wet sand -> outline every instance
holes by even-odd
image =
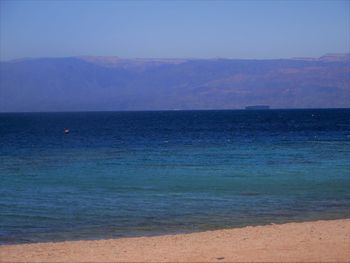
[[[92,241],[71,241],[55,243],[42,243],[19,245],[6,245],[0,246],[0,262],[7,262],[350,262],[350,219],[320,221],[238,228],[187,234],[169,235],[149,237],[126,238]]]

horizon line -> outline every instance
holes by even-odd
[[[281,110],[350,110],[350,107],[327,107],[323,108],[321,107],[316,107],[304,108],[306,107],[296,108],[292,107],[290,108],[286,107],[282,108],[270,108],[268,109],[254,109],[238,108],[218,109],[212,108],[214,109],[173,109],[145,110],[90,110],[68,110],[56,111],[57,110],[48,111],[0,111],[0,114],[24,113],[87,113],[120,112],[172,112],[201,111],[242,111],[253,112],[257,111],[261,112]],[[254,106],[256,105],[251,105]]]
[[[323,57],[330,56],[350,56],[350,51],[348,52],[338,52],[326,53],[320,56],[314,57],[316,56],[306,56],[271,58],[248,58],[226,57],[211,57],[203,58],[197,57],[123,57],[115,55],[86,55],[64,56],[54,56],[32,57],[25,57],[9,59],[0,59],[0,62],[15,62],[27,60],[46,59],[58,59],[75,58],[79,59],[98,58],[111,58],[121,60],[286,60],[290,59],[301,60],[308,60],[319,59]]]

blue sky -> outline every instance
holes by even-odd
[[[140,57],[145,58],[213,58],[217,57],[234,58],[282,58],[310,56],[317,57],[327,53],[350,53],[350,1],[176,1],[43,1],[17,0],[7,1],[1,0],[0,17],[0,60],[7,60],[25,57],[60,57],[86,55],[116,56],[128,58]]]

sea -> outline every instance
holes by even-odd
[[[22,113],[0,113],[0,244],[9,244],[71,240],[90,240],[125,237],[183,233],[265,224],[346,218],[350,218],[350,109],[300,109],[296,110],[253,110],[106,112]],[[64,133],[65,128],[69,129],[69,134]]]

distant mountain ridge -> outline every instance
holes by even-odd
[[[304,58],[259,60],[225,59],[127,59],[116,57],[97,57],[91,56],[59,58],[22,59],[0,63],[0,111],[56,111],[101,110],[142,110],[203,109],[239,109],[249,105],[269,105],[273,108],[317,108],[350,107],[350,54],[328,54],[319,58]]]

